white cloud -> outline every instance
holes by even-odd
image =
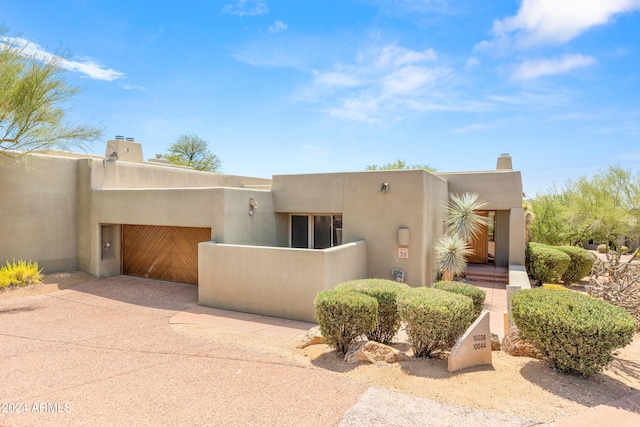
[[[388,45],[383,47],[378,57],[376,65],[380,67],[395,66],[400,66],[417,63],[425,61],[434,61],[437,59],[437,55],[433,49],[427,49],[421,52],[411,50],[395,45]]]
[[[450,131],[451,134],[463,134],[473,132],[490,128],[491,126],[485,123],[478,123],[457,128]]]
[[[239,16],[254,16],[263,15],[268,13],[269,9],[266,3],[262,0],[237,0],[236,3],[231,3],[224,6],[222,10],[223,13],[226,13]]]
[[[287,30],[288,27],[286,23],[282,22],[283,21],[276,20],[273,25],[269,26],[268,28],[270,33],[274,34],[277,33]]]
[[[640,0],[523,0],[517,14],[494,22],[492,31],[497,40],[495,42],[499,45],[509,44],[513,40],[520,47],[528,47],[536,45],[565,43],[593,27],[609,23],[617,16],[640,8]],[[482,42],[479,47],[483,47]]]
[[[466,61],[465,68],[471,68],[477,66],[475,65],[479,65],[480,62],[477,57],[471,57]]]
[[[133,90],[146,91],[146,88],[142,86],[138,85],[128,84],[122,84],[121,87],[126,90]]]
[[[535,79],[542,76],[549,75],[555,75],[565,73],[573,69],[587,67],[597,62],[595,58],[580,54],[570,54],[551,59],[534,60],[526,61],[516,67],[511,76],[514,80],[528,80]]]
[[[324,72],[314,71],[315,77],[314,83],[317,85],[331,87],[336,86],[351,87],[360,85],[361,83],[356,77],[349,75],[339,71],[334,71]]]
[[[78,57],[74,59],[69,59],[48,52],[41,46],[22,38],[12,37],[3,37],[1,40],[3,44],[7,44],[18,48],[21,55],[41,61],[53,62],[62,68],[71,71],[80,73],[92,79],[110,81],[125,77],[124,73],[112,69],[106,68],[96,61],[91,58],[85,57]]]

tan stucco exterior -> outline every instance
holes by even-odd
[[[38,262],[45,272],[81,269],[99,277],[122,274],[120,240],[122,224],[161,226],[202,227],[211,229],[211,242],[201,244],[198,265],[200,303],[309,320],[313,294],[347,280],[365,277],[394,279],[397,271],[404,273],[404,281],[412,286],[429,286],[436,278],[434,245],[444,230],[444,208],[450,193],[477,192],[496,215],[496,265],[524,265],[524,213],[522,209],[522,185],[520,173],[509,169],[489,171],[432,174],[422,170],[380,171],[297,175],[274,175],[273,180],[194,171],[187,168],[169,167],[159,162],[143,162],[140,143],[108,140],[105,158],[68,153],[34,154],[27,163],[5,160],[0,163],[0,181],[5,191],[0,192],[0,260],[30,259]],[[319,250],[290,248],[290,215],[340,216],[342,246]],[[290,294],[302,307],[286,307],[264,300],[267,295]],[[119,155],[108,157],[115,147]]]

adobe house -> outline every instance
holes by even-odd
[[[499,156],[496,170],[471,172],[429,173],[422,170],[377,171],[274,176],[268,179],[208,173],[171,165],[159,158],[143,161],[142,146],[132,140],[117,139],[108,141],[105,157],[67,153],[33,154],[27,162],[16,163],[6,159],[0,162],[0,181],[4,190],[0,194],[0,260],[24,259],[37,261],[45,273],[80,269],[100,278],[123,274],[198,285],[198,304],[299,320],[314,321],[313,299],[319,290],[331,289],[338,283],[357,278],[375,277],[402,280],[413,286],[426,286],[436,280],[434,245],[443,232],[443,208],[451,193],[477,192],[487,204],[486,212],[491,224],[474,244],[477,256],[471,262],[488,263],[523,271],[525,230],[520,172],[513,171],[509,155]]]

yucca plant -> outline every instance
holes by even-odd
[[[468,257],[473,253],[471,246],[472,241],[487,223],[487,218],[478,214],[477,211],[482,209],[488,204],[480,200],[478,193],[466,193],[459,195],[451,193],[449,204],[445,207],[447,215],[446,224],[446,231],[436,244],[436,266],[442,274],[442,279],[448,281],[453,280],[454,276],[462,274],[466,269]]]
[[[452,281],[454,276],[462,274],[466,270],[467,258],[473,253],[465,240],[461,238],[458,234],[451,234],[453,235],[443,234],[436,244],[436,265],[439,271],[442,272],[442,279],[446,281]]]
[[[477,212],[487,206],[487,203],[480,200],[478,193],[466,193],[459,195],[452,193],[450,196],[450,201],[447,207],[447,217],[446,222],[448,235],[457,234],[469,244],[478,234],[481,231],[482,227],[487,225],[487,217],[481,216]]]

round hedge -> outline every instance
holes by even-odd
[[[573,283],[576,283],[586,276],[590,274],[594,262],[594,258],[588,251],[583,248],[572,246],[559,246],[554,248],[565,253],[570,257],[570,261],[565,271],[561,277],[562,280],[565,285],[569,285]]]
[[[471,298],[473,303],[474,312],[473,314],[475,320],[482,312],[484,302],[486,298],[486,292],[478,287],[463,282],[451,281],[439,281],[441,282],[436,282],[431,285],[432,288],[438,289],[466,296]]]
[[[615,349],[623,347],[631,342],[635,326],[634,319],[625,311],[606,302],[587,295],[569,290],[554,290],[542,288],[517,291],[512,298],[512,314],[516,325],[521,332],[522,337],[535,345],[558,370],[587,377],[600,372],[613,358],[612,353]]]
[[[338,352],[345,353],[354,339],[372,329],[377,320],[378,304],[376,299],[362,293],[330,290],[319,292],[314,300],[314,305],[316,312],[316,318],[323,336],[328,344]]]
[[[560,279],[566,270],[571,260],[571,258],[565,253],[545,244],[531,242],[526,245],[526,263],[529,276],[538,282],[538,286],[547,282],[556,281]]]
[[[416,357],[428,357],[435,351],[450,350],[459,336],[463,334],[473,321],[473,304],[471,298],[434,288],[420,287],[422,288],[412,288],[400,294],[397,299],[398,310],[405,327],[409,342]]]
[[[385,344],[391,343],[393,338],[397,333],[401,325],[401,321],[398,311],[396,302],[397,294],[410,288],[407,284],[384,279],[359,279],[340,284],[334,289],[337,291],[352,291],[362,293],[374,298],[378,301],[378,318],[376,323],[373,328],[365,333],[368,339]]]

